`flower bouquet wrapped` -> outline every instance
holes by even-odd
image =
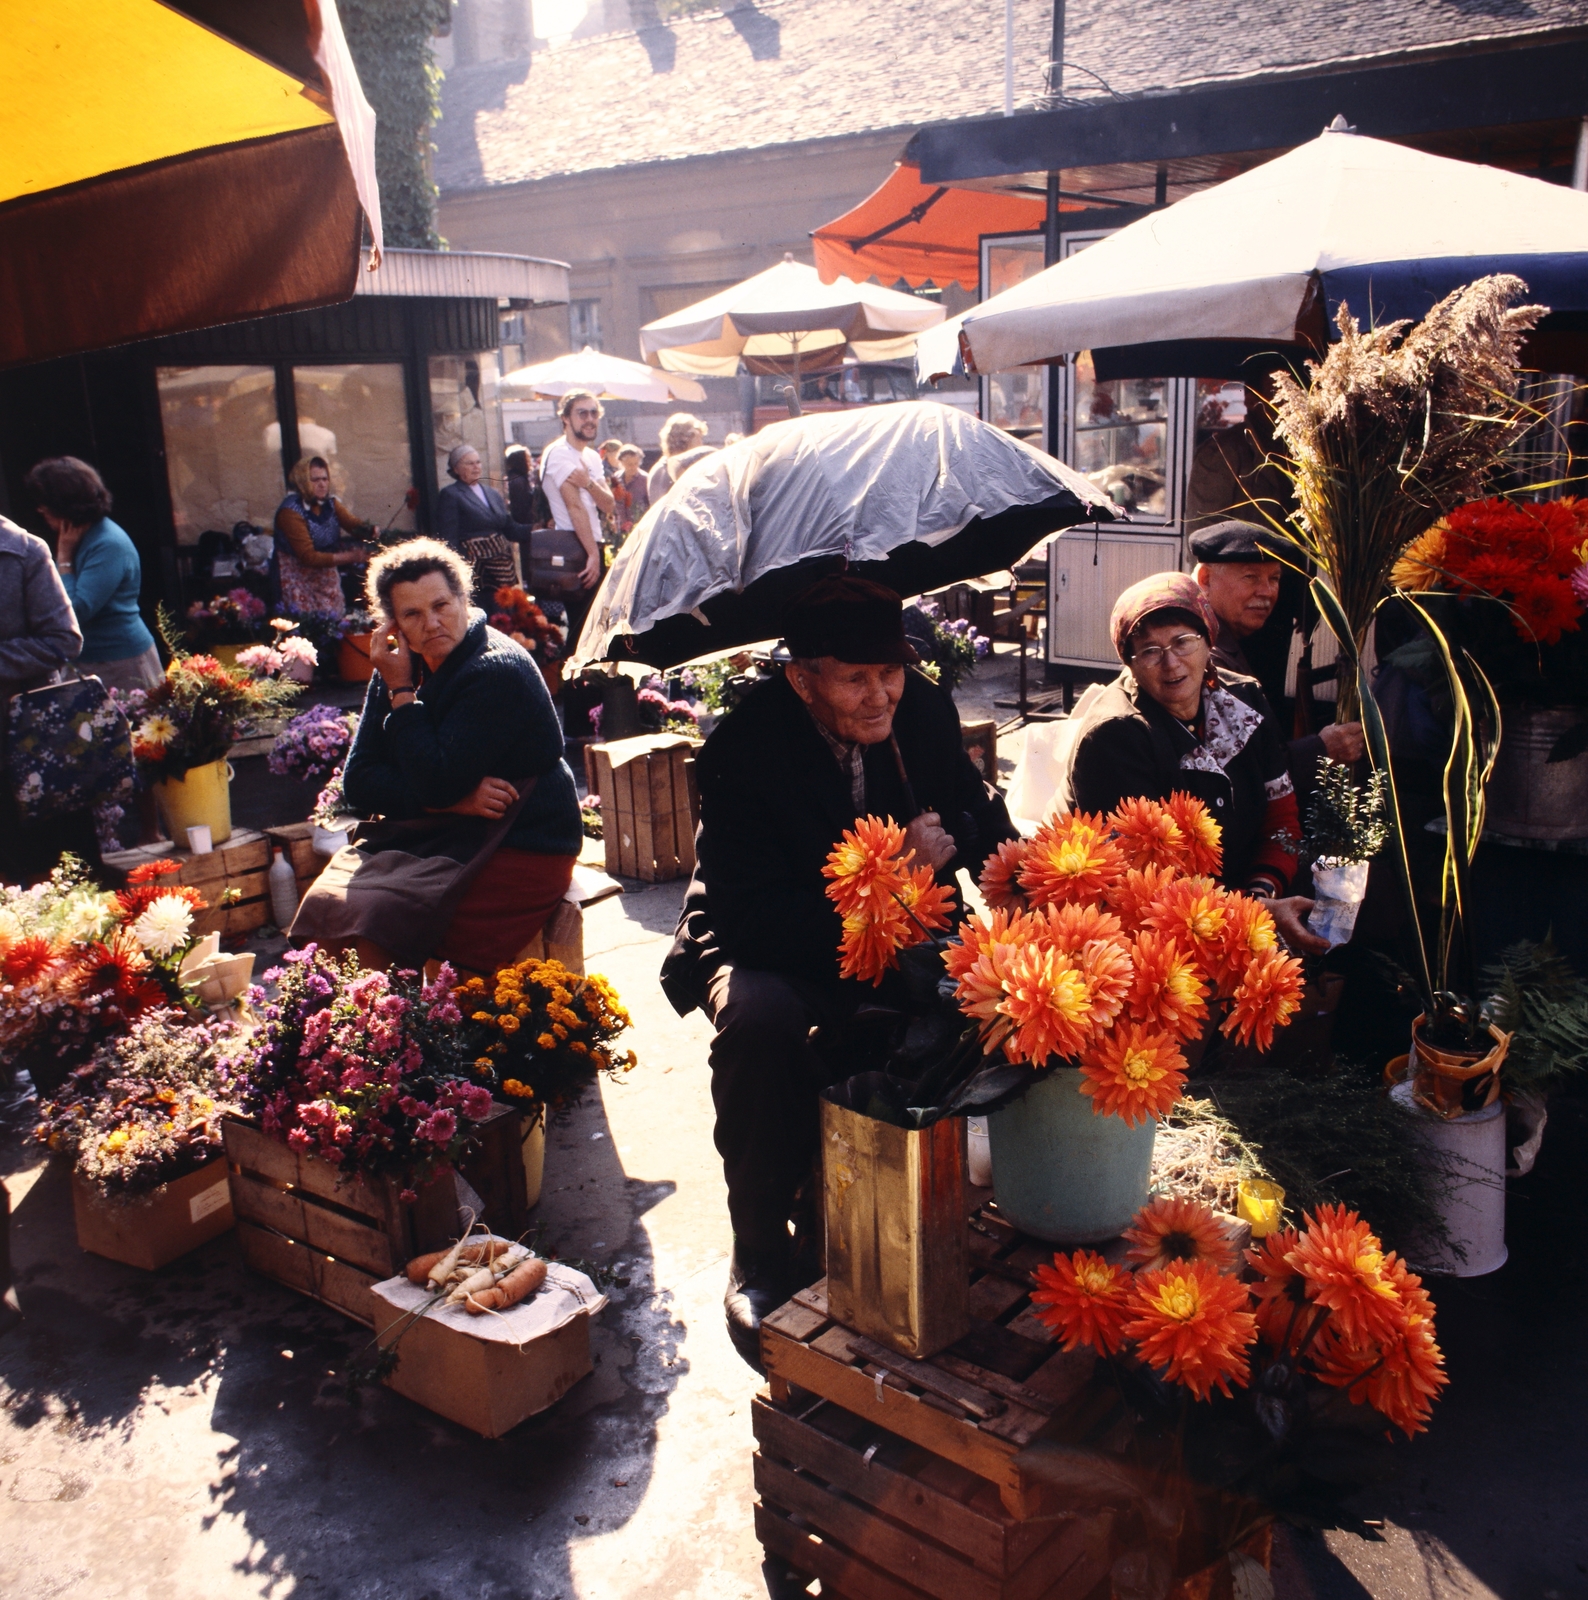
[[[455,999],[465,1014],[464,1049],[473,1055],[476,1072],[490,1075],[531,1122],[576,1103],[602,1071],[614,1076],[629,1071],[637,1062],[633,1051],[619,1052],[611,1047],[632,1022],[609,982],[599,975],[579,976],[556,961],[528,960],[499,970],[490,982],[474,977],[455,991]]]
[[[274,774],[323,785],[339,773],[346,758],[359,722],[359,713],[325,705],[316,705],[294,717],[277,737],[268,759],[269,770]]]
[[[68,856],[45,883],[28,890],[0,886],[0,1067],[28,1069],[41,1093],[48,1093],[107,1040],[126,1032],[145,1012],[181,1001],[180,962],[193,942],[192,917],[207,904],[197,890],[165,881],[179,869],[175,861],[150,862],[133,870],[126,889],[109,895],[91,886],[83,866]]]
[[[1435,1334],[1433,1302],[1415,1276],[1351,1210],[1323,1204],[1297,1229],[1275,1230],[1241,1256],[1214,1212],[1199,1201],[1168,1196],[1150,1200],[1124,1234],[1131,1248],[1118,1266],[1090,1249],[1058,1254],[1034,1272],[1033,1307],[1069,1350],[1091,1349],[1100,1359],[1090,1388],[1069,1411],[1058,1436],[1025,1452],[1030,1472],[1070,1487],[1086,1479],[1085,1498],[1118,1506],[1115,1546],[1157,1573],[1138,1592],[1163,1593],[1170,1580],[1228,1553],[1278,1513],[1314,1525],[1350,1525],[1345,1498],[1380,1474],[1387,1426],[1411,1436],[1425,1428],[1433,1402],[1447,1382]],[[1133,1417],[1133,1428],[1117,1427],[1121,1403]]]
[[[456,975],[445,965],[433,984],[410,970],[365,971],[350,952],[338,959],[311,945],[285,955],[283,966],[264,975],[277,986],[272,1000],[256,987],[249,998],[263,1020],[237,1053],[239,1104],[246,1115],[257,1117],[264,1133],[349,1173],[397,1179],[405,1201],[471,1149],[471,1128],[493,1112],[488,1069],[473,1069],[460,1043],[461,1011],[452,995]]]
[[[991,911],[971,917],[943,948],[932,937],[949,926],[952,894],[924,867],[910,868],[902,827],[868,816],[845,834],[825,866],[829,894],[843,917],[840,973],[879,985],[910,948],[933,942],[948,980],[937,987],[969,1023],[948,1050],[923,1064],[896,1061],[912,1077],[907,1104],[879,1105],[871,1114],[913,1125],[1003,1099],[1030,1083],[1032,1070],[1075,1064],[1096,1114],[1119,1116],[1128,1126],[1163,1115],[1179,1098],[1188,1066],[1182,1048],[1216,1021],[1224,1034],[1263,1051],[1299,1006],[1304,979],[1301,963],[1281,950],[1271,915],[1257,899],[1220,887],[1211,876],[1221,865],[1220,830],[1196,798],[1179,792],[1165,802],[1133,798],[1107,816],[1064,813],[1049,818],[1031,839],[1004,843],[985,867],[980,885]]]

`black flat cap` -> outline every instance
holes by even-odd
[[[1191,535],[1189,543],[1194,560],[1205,565],[1278,561],[1295,558],[1296,551],[1285,536],[1272,529],[1246,521],[1230,519],[1206,527]]]
[[[845,573],[821,579],[789,605],[784,622],[786,648],[791,657],[809,659],[830,656],[849,664],[914,664],[920,657],[904,636],[902,600],[895,592],[871,581]]]

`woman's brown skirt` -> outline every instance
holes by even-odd
[[[535,854],[503,846],[496,851],[468,889],[434,955],[472,973],[489,974],[511,963],[542,929],[568,891],[576,856]]]

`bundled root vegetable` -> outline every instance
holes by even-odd
[[[472,1316],[506,1309],[537,1291],[546,1278],[546,1262],[534,1256],[527,1247],[490,1236],[474,1237],[471,1229],[449,1249],[416,1257],[405,1269],[405,1275],[414,1286],[428,1286],[450,1305],[461,1304]]]

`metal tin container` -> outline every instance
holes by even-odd
[[[902,1354],[924,1360],[955,1342],[969,1330],[965,1122],[959,1117],[946,1118],[919,1130],[902,1128],[862,1114],[824,1097],[821,1104],[828,1308],[834,1320]]]
[[[1581,723],[1585,713],[1579,708],[1504,707],[1501,745],[1486,793],[1486,829],[1497,834],[1523,839],[1560,840],[1588,837],[1588,754],[1551,764],[1548,758],[1558,739]]]

